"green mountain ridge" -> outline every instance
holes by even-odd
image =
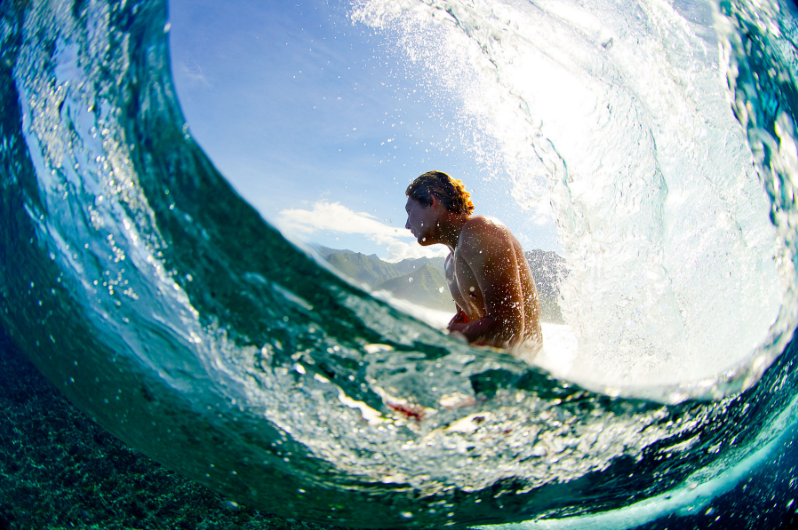
[[[377,290],[385,290],[391,292],[394,296],[411,301],[419,305],[440,310],[455,310],[455,305],[449,293],[443,268],[436,268],[428,263],[424,263],[411,273],[385,281],[376,287]]]
[[[381,260],[375,255],[368,256],[360,253],[332,253],[327,259],[330,264],[336,269],[346,275],[354,279],[373,287],[385,281],[403,275],[393,264]]]
[[[428,258],[406,259],[394,264],[397,270],[401,271],[404,274],[409,274],[426,264],[430,265],[433,268],[441,270],[439,271],[444,271],[445,263],[445,257],[437,257],[435,258]]]

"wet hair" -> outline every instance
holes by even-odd
[[[474,206],[469,193],[461,181],[454,179],[446,173],[438,171],[431,171],[418,176],[406,189],[406,195],[411,198],[426,206],[432,203],[431,195],[434,195],[441,201],[448,211],[459,214],[472,214]]]

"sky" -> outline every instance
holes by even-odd
[[[471,136],[460,111],[458,95],[430,84],[422,66],[406,60],[390,36],[349,21],[344,3],[320,1],[268,2],[257,0],[174,0],[170,2],[170,41],[173,78],[190,133],[229,182],[270,223],[294,240],[374,254],[389,261],[448,253],[443,246],[420,247],[405,228],[405,188],[418,174],[438,169],[464,181],[476,205],[475,214],[496,216],[506,224],[527,249],[560,250],[553,224],[539,225],[510,196],[511,183],[502,169],[478,156],[465,139]]]

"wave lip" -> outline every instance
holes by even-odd
[[[698,396],[722,398],[714,402],[690,401],[671,405],[599,394],[554,378],[508,356],[471,349],[346,283],[287,242],[233,192],[192,139],[182,118],[169,75],[165,2],[127,4],[67,2],[2,3],[0,157],[2,161],[1,320],[25,353],[73,401],[112,433],[159,461],[238,500],[278,513],[351,526],[420,526],[509,522],[601,512],[665,492],[721,463],[732,466],[778,433],[762,429],[792,414],[789,397],[795,386],[791,352],[776,358],[792,332],[791,320],[778,329],[771,346],[727,386],[722,378],[659,396],[671,404]],[[787,118],[779,118],[780,138],[787,138]],[[773,217],[793,207],[782,200]],[[790,174],[774,172],[772,186]],[[760,165],[778,157],[758,158]]]

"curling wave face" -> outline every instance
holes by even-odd
[[[392,26],[410,51],[425,24],[441,24],[444,42],[468,42],[469,64],[485,67],[477,89],[486,123],[515,124],[500,140],[508,158],[534,161],[512,169],[520,202],[544,189],[554,208],[571,269],[564,301],[586,356],[622,360],[638,355],[696,363],[689,372],[636,389],[616,385],[648,368],[613,375],[612,386],[589,380],[593,393],[503,354],[469,348],[349,284],[286,241],[235,194],[192,140],[176,99],[168,66],[166,3],[132,2],[33,0],[0,4],[0,105],[2,321],[22,349],[67,396],[118,437],[163,463],[238,500],[278,513],[351,526],[395,526],[494,523],[601,512],[689,487],[699,481],[723,485],[723,469],[741,465],[793,421],[794,352],[781,355],[795,327],[795,174],[792,18],[777,2],[755,12],[745,3],[722,3],[709,28],[653,1],[627,6],[605,3],[592,12],[544,10],[507,3],[372,2],[355,7],[354,18],[376,26]],[[525,49],[536,20],[556,24],[549,53],[553,75],[571,75],[571,87],[596,92],[591,100],[576,92],[546,111],[546,91],[518,73],[544,59]],[[641,37],[667,72],[664,88],[651,86],[655,77],[635,77],[646,61],[625,55]],[[726,93],[710,83],[712,67],[727,69],[738,124],[719,111]],[[719,65],[693,47],[715,38],[724,54]],[[543,113],[570,110],[568,121],[557,123]],[[570,142],[567,131],[575,125],[588,133]],[[698,58],[677,72],[672,66],[686,56]],[[625,277],[629,284],[618,293],[609,289]],[[684,103],[684,94],[709,93]],[[606,159],[610,146],[622,154]],[[706,352],[710,364],[694,361]]]
[[[493,155],[511,173],[516,198],[536,217],[555,217],[570,270],[562,290],[562,309],[579,340],[579,353],[568,377],[588,384],[657,385],[714,377],[720,370],[749,361],[753,351],[791,333],[794,303],[783,304],[793,280],[790,251],[782,246],[768,217],[770,208],[742,128],[731,110],[726,75],[731,49],[722,38],[735,34],[710,2],[597,2],[588,7],[569,2],[399,2],[370,1],[357,8],[355,18],[376,27],[394,30],[408,57],[429,66],[431,85],[441,80],[461,97],[468,128],[487,132],[477,142],[477,151],[499,151]]]

